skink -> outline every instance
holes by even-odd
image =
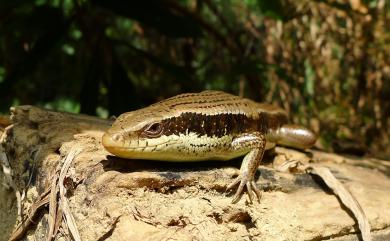
[[[151,105],[145,108],[121,114],[103,136],[102,143],[106,150],[119,157],[131,159],[143,159],[178,162],[217,160],[229,160],[240,156],[244,156],[241,166],[239,175],[226,189],[231,189],[238,185],[237,189],[232,201],[234,203],[238,202],[242,195],[245,187],[251,203],[255,195],[260,201],[261,193],[255,183],[254,177],[257,169],[263,157],[264,151],[273,147],[277,144],[303,149],[312,147],[316,140],[316,135],[308,129],[297,125],[287,124],[287,115],[282,109],[268,104],[259,103],[220,91],[204,91],[199,93],[191,93],[181,94]]]

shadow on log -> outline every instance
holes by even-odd
[[[360,232],[353,216],[345,210],[337,197],[321,182],[316,181],[311,175],[299,172],[294,174],[280,171],[286,161],[312,162],[328,167],[331,171],[357,199],[365,212],[372,228],[374,240],[390,240],[390,163],[380,160],[349,157],[315,151],[306,153],[278,147],[273,155],[268,155],[265,165],[258,168],[261,174],[257,181],[258,186],[262,188],[263,195],[260,203],[249,204],[244,196],[238,204],[231,204],[231,193],[225,193],[226,186],[237,175],[241,159],[224,162],[172,163],[120,159],[109,155],[101,145],[101,136],[112,122],[93,117],[49,111],[30,106],[22,106],[12,109],[12,124],[3,130],[0,151],[6,155],[0,157],[4,169],[0,174],[8,185],[0,190],[0,217],[8,217],[0,227],[3,234],[1,241],[8,239],[14,229],[20,228],[17,239],[27,236],[27,240],[50,240],[52,236],[85,240],[249,240],[359,240]],[[30,218],[32,224],[25,228],[17,224]],[[19,193],[20,201],[15,200],[15,192]],[[5,173],[8,164],[11,172]],[[21,215],[17,215],[18,207]]]

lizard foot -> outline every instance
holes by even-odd
[[[253,192],[254,192],[259,202],[260,202],[261,195],[261,191],[258,189],[254,180],[250,180],[247,176],[241,174],[225,189],[227,190],[231,189],[238,184],[240,184],[239,185],[235,194],[232,200],[232,203],[237,203],[241,198],[243,194],[244,185],[246,187],[250,203],[252,203],[253,199],[254,199]]]

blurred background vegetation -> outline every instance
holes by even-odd
[[[309,126],[322,136],[317,147],[332,151],[375,156],[390,160],[390,3],[385,0],[217,0],[163,0],[135,1],[111,0],[1,0],[0,8],[0,112],[6,114],[11,105],[31,104],[57,110],[96,115],[106,117],[135,109],[183,92],[197,92],[206,89],[217,89],[261,101],[278,104],[289,112],[292,121]]]

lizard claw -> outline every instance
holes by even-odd
[[[243,194],[243,190],[245,186],[246,187],[250,203],[252,203],[252,202],[254,198],[253,192],[254,192],[259,202],[260,202],[261,195],[261,191],[257,188],[255,181],[251,180],[247,180],[249,179],[244,175],[240,174],[232,183],[228,185],[227,190],[231,189],[238,184],[240,184],[239,185],[234,196],[232,200],[232,203],[237,203],[241,198]]]

